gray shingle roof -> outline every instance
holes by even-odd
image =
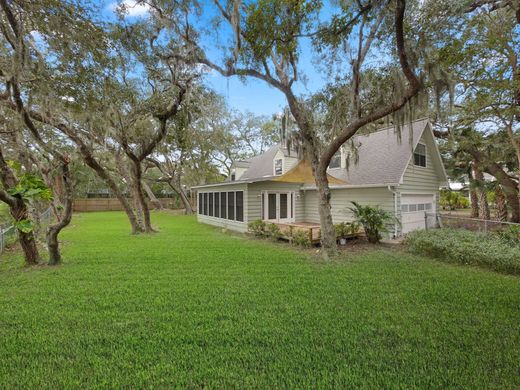
[[[418,143],[425,128],[428,123],[427,119],[412,122],[412,132],[409,125],[402,126],[401,131],[401,138],[400,142],[394,127],[384,129],[365,135],[361,135],[354,137],[353,141],[357,148],[359,159],[357,163],[351,160],[348,170],[340,168],[330,169],[328,173],[332,176],[344,181],[349,185],[392,184],[399,183],[410,159],[412,151]]]
[[[250,164],[248,169],[240,178],[240,180],[251,180],[263,178],[273,176],[273,161],[275,157],[279,150],[281,150],[285,156],[291,155],[292,156],[297,156],[296,152],[292,151],[289,153],[288,149],[284,148],[279,145],[274,145],[265,152],[261,154],[250,159]]]
[[[348,169],[340,168],[329,169],[328,173],[332,176],[343,181],[348,185],[358,186],[395,184],[399,183],[415,148],[429,122],[427,118],[415,121],[411,125],[411,132],[409,124],[402,126],[400,141],[394,127],[387,128],[365,135],[359,135],[353,138],[353,142],[357,146],[358,162],[351,161]],[[280,149],[287,157],[288,151],[279,145],[275,145],[262,154],[247,160],[249,167],[241,177],[233,183],[273,180],[273,159]],[[297,156],[296,152],[291,152],[291,156]]]

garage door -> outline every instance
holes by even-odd
[[[424,229],[425,227],[425,212],[432,212],[434,209],[434,195],[428,194],[421,195],[417,194],[412,195],[410,194],[402,194],[401,199],[402,231],[404,235],[410,231]]]

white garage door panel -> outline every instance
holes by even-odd
[[[434,209],[434,195],[428,194],[418,194],[410,195],[402,194],[401,199],[402,232],[405,234],[411,231],[423,229],[425,228],[425,212],[432,212]]]

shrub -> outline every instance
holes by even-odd
[[[355,218],[355,222],[363,226],[365,232],[370,243],[377,243],[382,239],[381,233],[389,231],[386,226],[390,221],[397,221],[392,214],[382,209],[378,206],[374,207],[361,205],[356,202],[351,202],[355,207],[349,208],[353,213]]]
[[[463,195],[459,192],[454,191],[450,190],[441,190],[439,203],[443,209],[454,210],[469,207],[469,200]]]
[[[266,223],[262,220],[259,220],[261,219],[250,222],[248,225],[248,229],[249,233],[250,233],[257,237],[263,237],[267,235],[266,227]]]
[[[414,253],[433,257],[448,262],[481,266],[501,272],[520,275],[520,259],[518,246],[508,244],[503,240],[497,240],[495,235],[486,235],[462,229],[456,229],[447,228],[443,229],[416,231],[410,233],[405,240],[408,250]]]
[[[360,228],[360,224],[359,223],[354,221],[355,222],[342,222],[334,225],[335,230],[337,238],[341,238],[345,237],[350,234],[354,234],[358,233]]]
[[[299,246],[305,248],[310,248],[312,245],[308,233],[303,230],[294,230],[292,234],[292,240],[291,240],[294,245]]]
[[[276,241],[280,239],[282,235],[280,229],[276,224],[272,223],[268,223],[266,226],[266,235],[274,241]]]
[[[361,226],[359,222],[354,221],[349,224],[350,229],[349,233],[351,234],[355,234],[359,232]]]
[[[515,225],[508,225],[505,230],[498,231],[494,234],[502,241],[506,244],[520,246],[520,227]]]
[[[337,238],[341,238],[344,237],[350,233],[350,228],[349,224],[345,222],[340,222],[342,223],[335,224],[334,226]]]

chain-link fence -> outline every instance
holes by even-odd
[[[0,254],[2,254],[6,247],[11,244],[16,240],[16,233],[15,228],[12,224],[11,226],[0,226]]]
[[[459,228],[479,232],[484,234],[508,229],[512,226],[516,226],[520,228],[520,224],[510,222],[494,220],[485,220],[439,213],[425,213],[425,228],[427,229],[441,227]]]
[[[0,255],[4,252],[7,247],[15,242],[17,238],[16,229],[14,225],[5,224],[3,225],[0,224]],[[53,217],[52,209],[50,207],[42,213],[39,217],[39,227],[38,231],[40,235],[45,234],[47,227],[51,224]]]

